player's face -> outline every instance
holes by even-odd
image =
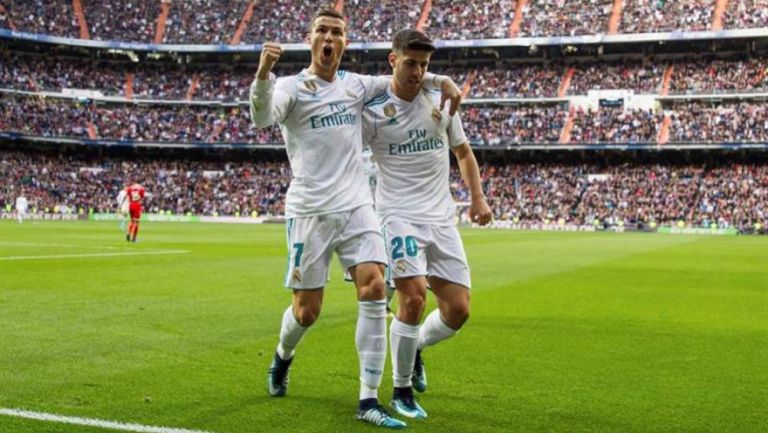
[[[390,53],[390,64],[392,65],[394,78],[399,88],[410,94],[416,94],[420,89],[429,64],[432,52],[426,51],[406,49],[401,52],[396,52]]]
[[[337,69],[339,65],[345,49],[348,43],[346,36],[346,23],[341,19],[332,17],[322,16],[317,18],[308,37],[311,48],[312,62],[315,67],[325,71]]]

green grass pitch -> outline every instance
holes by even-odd
[[[356,305],[353,287],[343,282],[336,259],[321,318],[299,346],[287,398],[275,399],[265,395],[265,373],[276,345],[280,315],[291,299],[282,285],[286,251],[283,226],[143,223],[138,245],[127,244],[114,223],[0,221],[0,406],[79,417],[225,433],[378,431],[353,419],[359,390],[354,335]],[[454,338],[424,352],[430,387],[419,399],[431,418],[408,423],[413,432],[561,432],[652,433],[713,432],[763,433],[768,431],[768,238],[685,236],[649,234],[560,233],[462,230],[473,274],[472,314],[465,328]],[[103,429],[0,416],[0,433],[99,432]],[[392,388],[389,359],[379,399],[387,403]],[[22,257],[73,255],[73,257],[26,259]]]

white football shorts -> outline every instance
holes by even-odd
[[[386,253],[376,217],[372,205],[365,205],[348,211],[309,217],[299,217],[287,219],[286,229],[289,252],[289,258],[285,282],[285,287],[293,289],[314,289],[324,287],[329,278],[329,268],[333,253],[335,250],[344,271],[360,263],[372,262],[386,264]]]
[[[444,226],[424,224],[416,224],[400,221],[391,221],[384,226],[383,230],[387,249],[388,265],[386,279],[393,279],[416,276],[437,277],[463,286],[471,289],[471,281],[470,272],[460,234],[455,226]]]

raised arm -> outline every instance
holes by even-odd
[[[288,91],[281,87],[276,85],[276,76],[270,72],[284,50],[279,44],[267,42],[262,47],[259,66],[254,80],[250,88],[250,109],[252,121],[256,127],[262,128],[271,126],[276,122],[283,122],[290,108],[295,102],[295,93]]]

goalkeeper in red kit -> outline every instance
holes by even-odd
[[[144,187],[136,183],[133,183],[125,189],[128,202],[129,202],[129,214],[131,219],[128,228],[126,235],[126,241],[135,242],[137,236],[142,209],[142,201],[146,194]]]

